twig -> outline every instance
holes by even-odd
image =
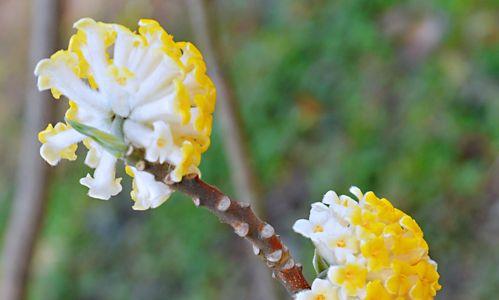
[[[274,277],[278,279],[290,294],[293,295],[302,290],[311,288],[310,286],[302,273],[302,269],[301,265],[295,262],[286,246],[284,245],[272,226],[264,222],[257,217],[249,204],[233,200],[216,188],[204,182],[196,175],[184,176],[181,182],[175,183],[170,181],[168,174],[171,169],[169,165],[165,164],[152,164],[140,159],[141,152],[135,152],[127,157],[127,162],[140,170],[146,171],[154,175],[156,180],[166,183],[175,190],[182,192],[192,197],[193,201],[196,206],[203,206],[219,218],[220,221],[231,226],[237,235],[246,239],[251,242],[255,255],[259,255],[264,262],[272,271]]]

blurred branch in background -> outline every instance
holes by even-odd
[[[221,125],[224,146],[230,167],[230,172],[236,195],[243,202],[251,204],[256,212],[261,217],[265,217],[264,205],[258,192],[258,186],[254,172],[250,162],[246,144],[245,134],[238,110],[233,88],[224,72],[223,64],[220,59],[221,51],[215,30],[216,26],[212,1],[202,0],[187,0],[187,4],[193,32],[196,41],[207,62],[208,70],[212,77],[217,88],[217,118]],[[274,284],[267,269],[262,265],[252,262],[253,258],[249,257],[254,287],[251,287],[252,299],[275,299]]]
[[[210,8],[213,1],[199,0],[188,0],[187,2],[193,31],[196,41],[204,54],[208,67],[208,72],[211,74],[217,89],[217,119],[220,121],[224,137],[223,140],[226,151],[229,158],[232,180],[238,197],[244,202],[251,203],[260,215],[264,213],[263,209],[263,205],[258,194],[258,185],[255,178],[254,171],[248,159],[250,157],[247,150],[245,134],[236,102],[233,88],[226,75],[219,56],[221,51],[214,31],[216,27],[213,20],[214,9]]]
[[[38,61],[54,52],[58,40],[59,0],[32,0],[31,34],[28,71],[26,83],[26,97],[24,123],[18,165],[16,191],[4,243],[4,247],[2,255],[2,274],[0,286],[0,299],[5,300],[24,299],[25,293],[33,251],[43,218],[49,184],[48,165],[44,163],[38,154],[39,145],[35,137],[40,130],[50,121],[54,106],[47,104],[50,100],[47,93],[38,92],[33,74],[34,67]]]

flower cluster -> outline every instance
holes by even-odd
[[[197,173],[202,154],[209,146],[216,92],[213,83],[206,74],[206,66],[200,53],[191,43],[174,41],[155,20],[139,20],[138,34],[118,24],[105,24],[85,17],[74,24],[77,31],[71,38],[67,50],[60,50],[47,59],[41,60],[36,67],[35,74],[38,78],[38,89],[43,90],[50,89],[54,98],[59,99],[62,94],[69,99],[69,107],[66,113],[66,122],[57,123],[54,127],[50,124],[38,135],[42,145],[39,153],[50,165],[56,165],[61,159],[76,160],[77,143],[82,142],[89,149],[84,163],[95,170],[93,174],[81,179],[80,183],[89,188],[89,196],[101,199],[108,199],[121,191],[121,178],[116,178],[115,169],[117,157],[100,144],[69,124],[73,121],[117,138],[127,147],[143,149],[145,160],[154,163],[166,163],[172,166],[169,176],[171,181],[179,182],[185,174]],[[151,174],[129,167],[126,173],[134,177],[132,197],[135,201],[134,209],[144,209],[157,207],[167,199],[171,192],[167,185],[155,181]]]
[[[313,282],[312,289],[298,294],[295,299],[370,299],[374,300],[393,299],[432,299],[441,287],[438,282],[437,264],[428,256],[428,246],[423,237],[423,233],[416,221],[395,207],[386,199],[380,199],[372,192],[363,193],[355,186],[349,190],[357,197],[358,201],[344,195],[338,196],[334,191],[329,191],[320,202],[312,204],[309,219],[298,220],[292,229],[310,239],[315,244],[317,256],[328,265],[322,274],[324,278],[318,278]]]

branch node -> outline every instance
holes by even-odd
[[[231,226],[237,235],[246,239],[251,242],[254,254],[260,256],[266,265],[271,269],[275,276],[285,287],[290,294],[295,295],[298,291],[311,288],[303,274],[301,268],[292,258],[287,248],[282,242],[272,226],[259,219],[254,213],[250,206],[246,204],[232,200],[216,188],[204,182],[196,175],[185,175],[181,181],[169,185],[172,189],[180,191],[192,197],[192,200],[196,206],[204,206],[218,217],[220,221]],[[146,169],[158,178],[164,177],[164,166]]]
[[[278,262],[281,259],[283,251],[280,249],[266,255],[267,260],[272,263],[274,263]]]
[[[261,251],[260,249],[256,244],[252,243],[253,252],[255,255],[259,255],[260,251]]]
[[[226,196],[223,196],[218,202],[216,207],[218,211],[224,212],[229,208],[231,204],[231,200]]]
[[[283,270],[288,270],[294,267],[295,265],[294,259],[290,258],[288,260],[282,267]]]
[[[271,225],[267,224],[265,224],[260,230],[260,234],[261,238],[266,239],[270,238],[271,237],[275,234],[275,230],[274,229]]]
[[[238,202],[239,206],[242,208],[246,208],[250,207],[250,204],[246,202]]]
[[[236,222],[234,225],[234,229],[236,234],[241,237],[245,237],[248,234],[249,230],[249,226],[247,223],[243,222]]]
[[[303,267],[302,264],[298,263],[295,265],[300,271],[304,268]]]

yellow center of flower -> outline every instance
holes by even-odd
[[[166,146],[167,142],[165,139],[161,138],[159,138],[156,142],[157,146],[160,148],[162,148]]]
[[[340,241],[339,239],[336,243],[336,246],[342,248],[344,248],[346,245],[345,241],[342,239]]]
[[[315,296],[314,299],[315,300],[326,300],[326,296],[323,294],[319,294]]]
[[[319,225],[315,225],[313,229],[313,232],[316,233],[323,232],[324,230],[323,226]]]

